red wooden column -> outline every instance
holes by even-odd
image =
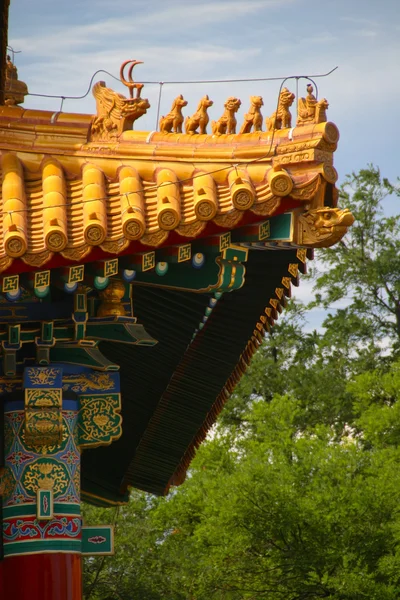
[[[8,557],[3,561],[3,591],[0,583],[0,598],[6,600],[82,600],[82,579],[81,558],[79,554],[60,553],[37,554]]]

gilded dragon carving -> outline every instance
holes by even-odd
[[[325,247],[329,247],[335,244],[344,236],[347,231],[348,227],[352,225],[354,221],[354,217],[348,209],[321,207],[323,208],[313,209],[299,215],[297,226],[297,237],[296,244],[303,246],[307,246],[316,248]]]
[[[132,71],[134,66],[141,61],[125,61],[121,67],[120,74],[122,83],[128,87],[131,96],[128,98],[107,87],[103,81],[96,83],[93,87],[92,92],[96,100],[96,104],[97,114],[92,123],[90,136],[92,141],[112,141],[118,138],[124,131],[132,128],[133,122],[146,113],[150,105],[148,100],[141,98],[141,91],[144,85],[134,82],[132,78]],[[131,63],[128,73],[128,81],[124,76],[124,68]],[[132,93],[136,90],[136,96]]]

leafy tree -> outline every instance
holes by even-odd
[[[347,178],[341,190],[342,203],[353,211],[357,220],[342,244],[318,254],[317,267],[312,274],[318,295],[310,307],[322,306],[330,310],[320,332],[305,332],[306,308],[294,302],[284,318],[273,328],[220,418],[212,437],[200,448],[185,483],[166,498],[157,499],[135,491],[129,505],[114,511],[86,508],[86,519],[93,523],[116,522],[116,556],[85,560],[85,600],[285,600],[394,600],[400,597],[400,407],[399,401],[400,388],[400,216],[384,216],[381,202],[390,195],[399,194],[399,189],[383,178],[373,166]],[[339,300],[347,305],[332,312],[331,305]]]
[[[250,377],[242,381],[229,403],[230,408],[222,415],[222,421],[226,426],[239,425],[250,403],[259,398],[269,401],[277,393],[294,395],[307,410],[302,416],[305,424],[322,422],[333,425],[340,432],[343,426],[354,418],[351,398],[346,387],[346,381],[351,376],[375,369],[379,365],[387,369],[400,347],[400,215],[386,217],[383,211],[384,200],[400,194],[400,188],[381,177],[379,169],[371,166],[347,177],[340,190],[341,204],[350,208],[356,219],[345,238],[334,247],[317,251],[315,264],[309,276],[313,282],[316,299],[305,308],[298,302],[292,303],[282,320],[276,323],[253,361]],[[305,333],[305,319],[309,309],[321,307],[329,311],[323,323],[323,331]],[[347,306],[332,310],[332,305],[339,301]]]
[[[241,380],[220,419],[221,424],[227,426],[246,427],[244,417],[253,401],[261,399],[269,403],[276,394],[287,394],[295,396],[304,409],[298,416],[298,425],[305,426],[318,423],[330,424],[341,430],[345,423],[352,419],[353,409],[351,399],[346,389],[346,381],[349,368],[349,354],[337,345],[327,344],[326,335],[318,332],[305,333],[305,311],[298,303],[292,303],[282,320],[276,324],[253,359],[248,376]]]
[[[384,216],[383,200],[400,194],[400,188],[381,176],[379,169],[373,166],[347,176],[340,190],[340,200],[342,205],[351,209],[356,219],[354,224],[343,240],[333,247],[317,253],[318,259],[325,269],[322,273],[314,272],[317,295],[314,305],[321,305],[327,308],[333,303],[340,300],[346,300],[347,306],[337,311],[335,316],[329,315],[326,325],[332,330],[345,332],[346,326],[356,333],[352,336],[346,336],[349,341],[369,345],[371,340],[376,341],[388,336],[398,344],[400,340],[400,215]]]
[[[114,556],[92,557],[85,559],[84,572],[84,600],[129,600],[136,598],[143,600],[160,600],[164,598],[162,585],[156,590],[152,573],[154,566],[154,548],[157,536],[149,516],[155,500],[149,495],[138,492],[132,492],[129,505],[110,509],[93,507],[85,504],[83,514],[85,522],[95,525],[114,524],[115,530],[115,546],[116,552]]]

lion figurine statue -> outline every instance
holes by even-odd
[[[293,103],[295,99],[295,95],[286,88],[282,88],[281,92],[279,97],[278,108],[270,117],[266,119],[266,126],[268,131],[278,130],[284,128],[291,128],[292,118],[289,108]]]
[[[182,133],[182,125],[184,119],[182,113],[182,108],[187,106],[188,102],[183,98],[182,94],[176,97],[172,105],[171,110],[166,116],[162,116],[159,122],[160,132],[166,133],[170,133],[173,131],[176,133]]]
[[[185,130],[187,134],[192,134],[197,133],[197,129],[199,128],[199,134],[205,134],[207,133],[206,129],[209,122],[209,117],[207,111],[207,109],[213,105],[213,101],[209,99],[209,95],[205,95],[200,101],[198,105],[197,110],[191,117],[187,117],[185,121]]]
[[[244,121],[242,125],[239,133],[250,133],[253,127],[255,132],[262,130],[263,117],[260,110],[263,105],[263,98],[260,96],[251,96],[250,99],[251,104],[250,107],[249,112],[244,115]]]
[[[225,110],[223,114],[218,121],[212,121],[212,133],[215,135],[232,134],[236,134],[236,128],[237,122],[235,114],[239,109],[241,105],[240,99],[233,97],[229,97],[224,104]]]

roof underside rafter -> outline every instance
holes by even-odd
[[[182,481],[190,460],[240,378],[265,334],[277,319],[314,248],[330,246],[342,237],[354,219],[348,211],[337,209],[336,171],[332,159],[340,136],[335,125],[326,121],[327,100],[317,101],[309,84],[306,99],[300,99],[296,126],[292,128],[289,108],[295,96],[283,87],[277,111],[267,119],[267,132],[261,132],[261,97],[252,97],[253,104],[238,135],[232,119],[241,102],[228,97],[223,116],[212,124],[213,135],[207,135],[201,117],[212,103],[204,96],[197,112],[185,121],[185,134],[176,108],[160,121],[160,132],[131,131],[132,124],[150,105],[140,95],[142,86],[129,80],[130,98],[125,98],[99,83],[94,86],[97,116],[26,110],[17,106],[0,106],[1,195],[0,200],[0,285],[3,293],[0,311],[5,319],[16,320],[7,303],[19,301],[26,311],[25,326],[47,306],[46,318],[53,319],[55,344],[46,355],[48,360],[65,360],[65,347],[58,348],[57,336],[77,336],[78,327],[68,322],[61,333],[56,320],[69,318],[76,288],[89,299],[82,336],[94,331],[90,355],[91,367],[103,370],[121,368],[123,431],[121,438],[110,446],[84,451],[82,495],[91,502],[105,505],[126,501],[129,485],[160,494]],[[20,344],[33,344],[39,338],[35,327],[28,331],[22,324]],[[23,91],[15,69],[9,64],[10,90]],[[117,299],[102,293],[114,276]],[[0,332],[1,340],[10,333],[6,324]],[[182,97],[176,98],[180,107],[186,105]],[[117,340],[131,344],[128,351]],[[80,356],[90,354],[79,348]],[[11,370],[18,368],[15,358]]]

